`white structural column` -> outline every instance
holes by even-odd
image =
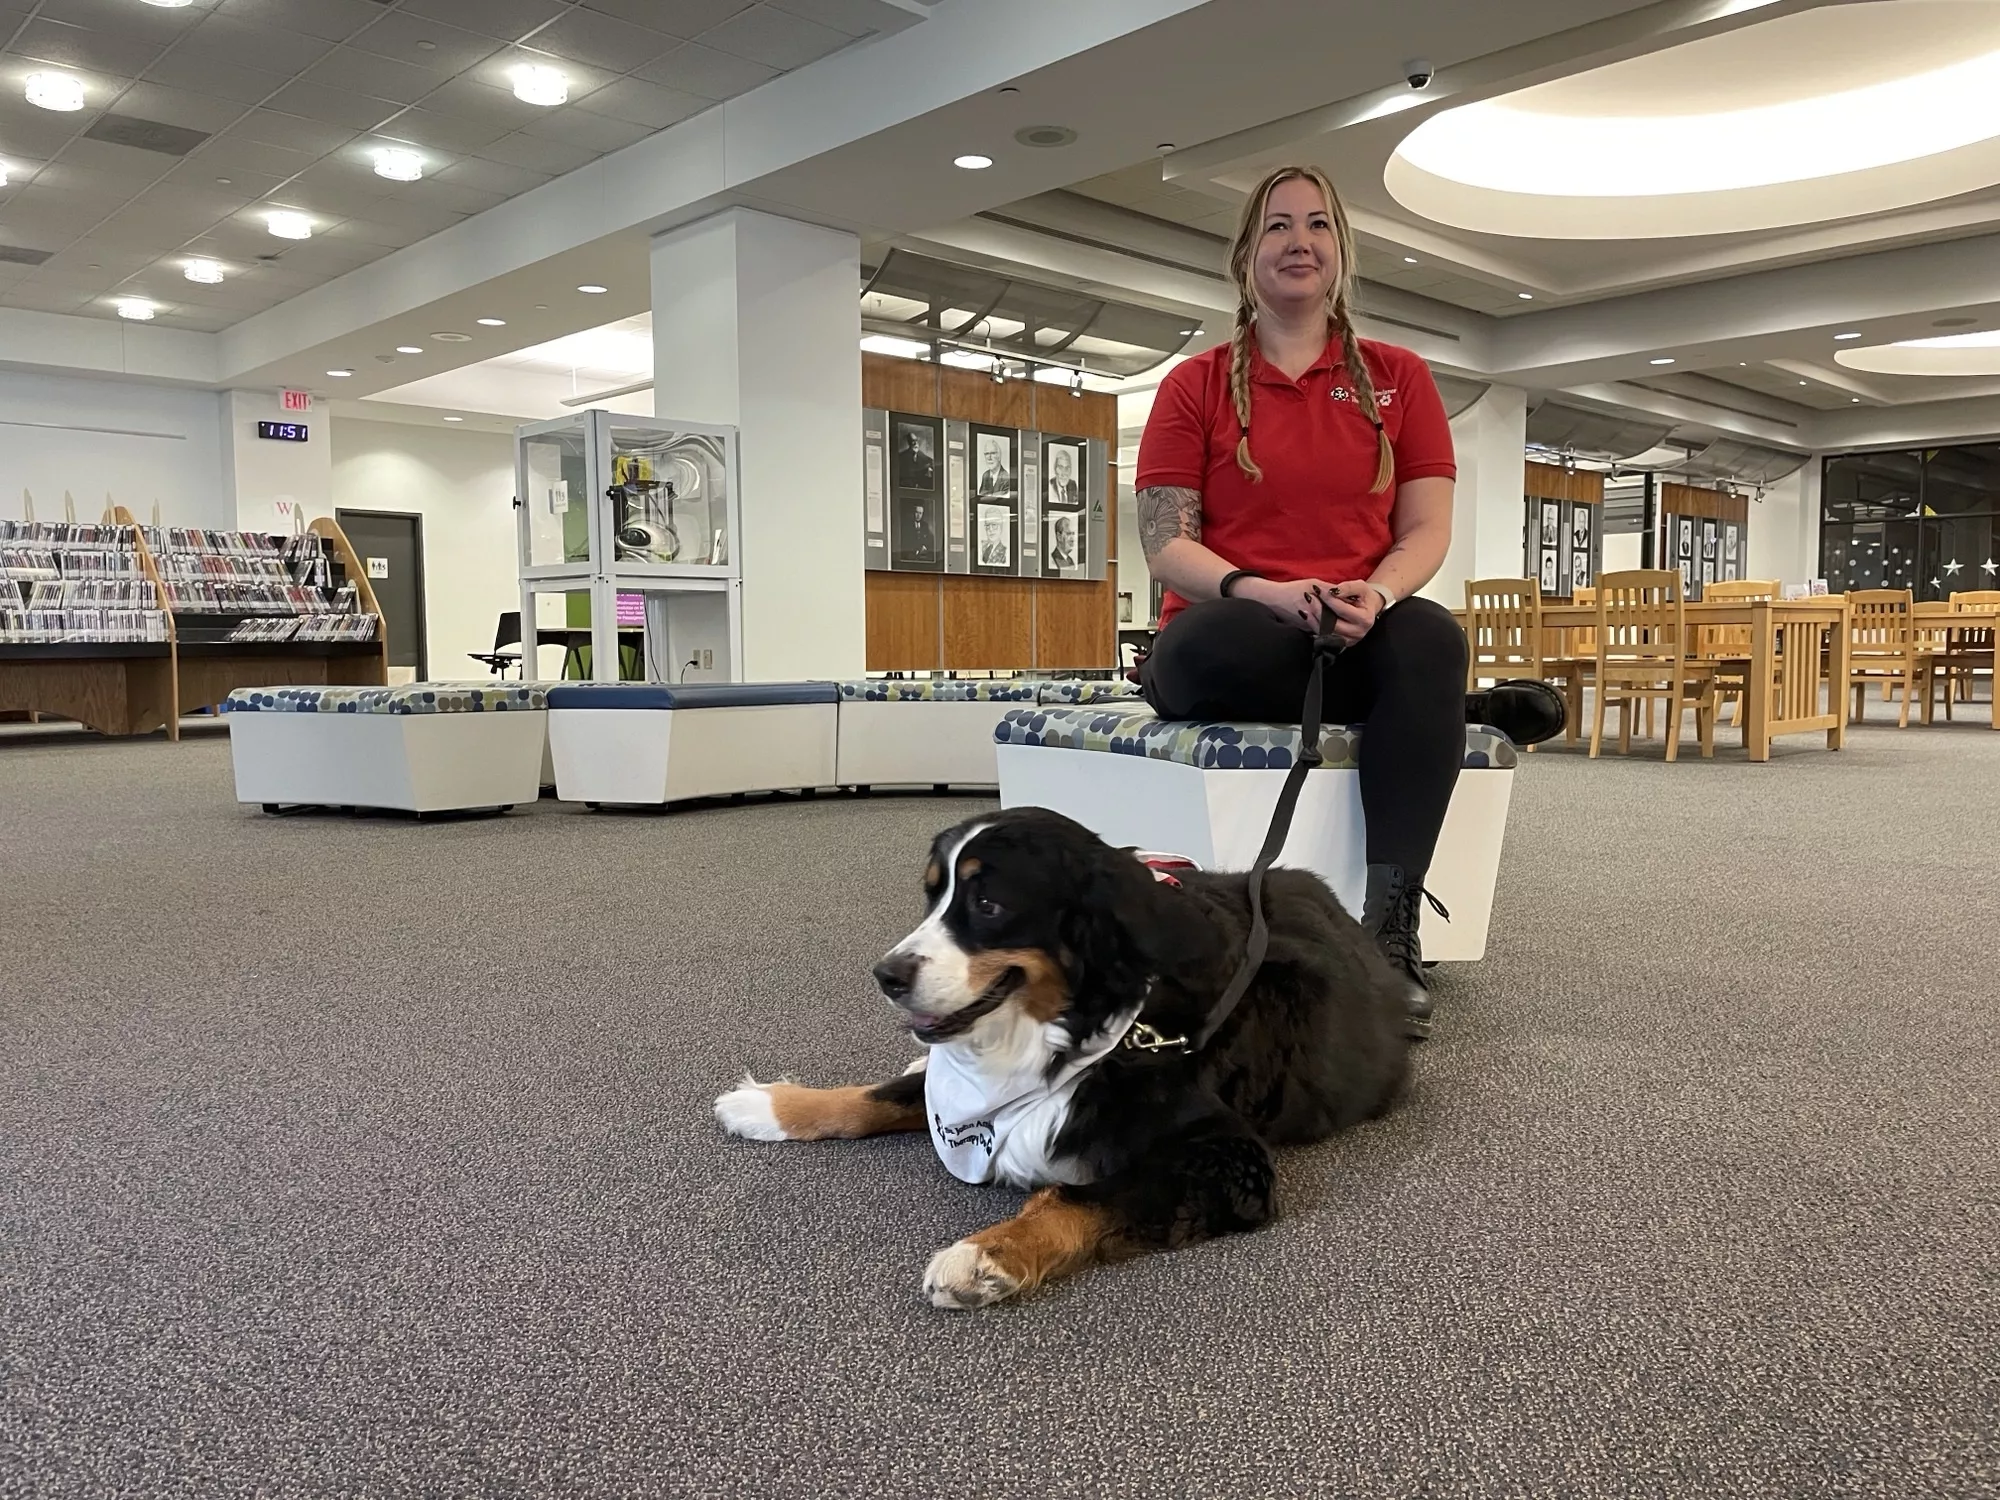
[[[1473,405],[1451,421],[1458,468],[1451,547],[1437,575],[1421,593],[1453,609],[1464,606],[1464,582],[1477,577],[1519,577],[1523,569],[1524,481],[1526,430],[1526,392],[1516,387],[1495,384]]]
[[[223,396],[221,458],[236,529],[265,532],[291,532],[293,507],[308,521],[332,514],[331,414],[323,404],[310,413],[284,412],[276,391],[233,390]],[[259,421],[304,424],[307,440],[299,442],[259,438]]]
[[[745,209],[733,209],[654,238],[651,259],[655,373],[654,410],[659,419],[735,425],[740,435],[742,660],[731,675],[744,682],[861,676],[865,662],[864,534],[862,500],[859,246],[857,236]]]

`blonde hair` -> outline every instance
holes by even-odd
[[[1265,220],[1271,193],[1284,182],[1301,179],[1311,183],[1323,194],[1333,225],[1339,252],[1339,272],[1326,297],[1328,324],[1341,338],[1345,365],[1363,412],[1377,432],[1378,466],[1371,493],[1387,490],[1394,474],[1394,453],[1383,424],[1371,376],[1360,349],[1350,313],[1356,251],[1351,226],[1340,198],[1326,174],[1312,166],[1285,166],[1271,171],[1248,197],[1229,258],[1229,271],[1240,295],[1231,343],[1230,392],[1242,433],[1235,453],[1240,469],[1254,481],[1263,477],[1250,451],[1251,386],[1251,330],[1258,313],[1252,277],[1253,252]]]

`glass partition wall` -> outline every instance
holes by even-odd
[[[2000,444],[1977,445],[1836,455],[1824,461],[1822,495],[1821,570],[1831,592],[1871,588],[1911,588],[1919,600],[1943,600],[1955,592],[2000,588]]]

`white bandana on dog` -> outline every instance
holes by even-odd
[[[1067,1116],[1069,1100],[1082,1076],[1120,1044],[1139,1013],[1137,1007],[1113,1018],[1051,1078],[1045,1076],[1052,1055],[1067,1044],[1067,1033],[1051,1025],[1051,1045],[1033,1048],[1010,1065],[993,1066],[1002,1059],[950,1045],[931,1048],[926,1065],[926,1103],[934,1149],[952,1175],[967,1183],[1007,1182],[1031,1187],[1051,1180],[1050,1148]]]

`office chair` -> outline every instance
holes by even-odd
[[[521,614],[518,610],[499,614],[493,650],[486,653],[467,653],[471,658],[488,666],[489,670],[504,678],[508,666],[520,667],[523,659],[520,647],[522,641]],[[504,649],[510,646],[517,648],[511,651]]]

